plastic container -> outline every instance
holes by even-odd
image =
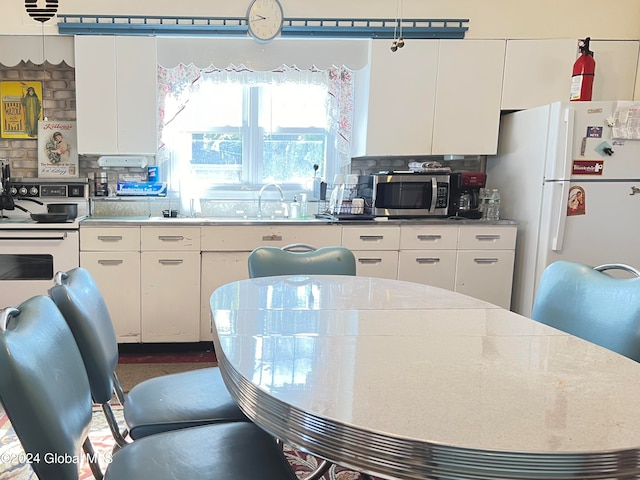
[[[308,205],[307,194],[302,193],[301,195],[300,193],[300,217],[304,219],[307,218]]]
[[[158,166],[148,166],[147,169],[147,178],[149,182],[157,182],[159,179],[159,171]]]
[[[487,212],[487,208],[489,201],[489,197],[491,192],[490,189],[481,188],[479,192],[479,203],[478,208],[481,215],[481,220],[486,220]]]
[[[300,204],[297,200],[297,198],[295,195],[293,201],[290,205],[289,214],[289,218],[293,219],[297,219],[301,217],[301,211]]]
[[[501,199],[500,194],[497,189],[492,189],[490,194],[488,198],[489,200],[486,209],[486,219],[489,221],[496,221],[500,219],[500,207]]]

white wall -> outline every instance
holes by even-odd
[[[610,2],[596,0],[403,0],[404,18],[470,18],[469,29],[465,38],[582,38],[589,35],[594,39],[640,39],[640,0],[615,0]],[[73,14],[174,15],[223,17],[243,17],[251,0],[191,0],[180,2],[173,0],[62,0],[59,4],[59,13]],[[397,0],[281,0],[287,18],[313,17],[334,18],[392,18],[396,16]],[[2,14],[0,18],[0,35],[19,35],[56,34],[55,19],[50,20],[44,27],[26,14],[23,0],[2,0]],[[44,6],[46,0],[38,0],[38,4]]]

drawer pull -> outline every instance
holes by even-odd
[[[359,239],[360,238],[363,241],[376,241],[383,240],[384,236],[382,235],[360,235]]]
[[[499,234],[476,234],[476,239],[480,241],[492,241],[501,239]]]
[[[475,262],[479,264],[489,264],[498,263],[498,258],[474,258],[474,262]]]
[[[104,235],[106,236],[101,235],[96,238],[101,241],[107,241],[112,242],[119,241],[123,240],[123,237],[118,235]]]
[[[175,265],[182,264],[184,261],[181,259],[159,259],[158,262],[163,265]]]
[[[362,258],[358,259],[358,262],[362,264],[377,264],[382,262],[382,259],[380,258]]]
[[[162,241],[182,241],[186,238],[183,236],[172,236],[174,235],[169,236],[165,236],[161,235],[162,236],[158,236],[158,239]]]
[[[418,235],[417,238],[418,240],[423,241],[434,241],[442,239],[442,235],[432,234],[428,235]]]
[[[98,264],[103,265],[110,265],[108,266],[115,265],[121,265],[123,262],[123,260],[111,259],[100,259],[102,260],[98,260]]]
[[[281,235],[277,235],[273,234],[275,235],[266,235],[262,237],[262,240],[265,241],[282,241],[282,237]]]
[[[416,262],[419,264],[433,264],[438,263],[440,262],[440,258],[432,257],[428,257],[430,258],[416,258]]]

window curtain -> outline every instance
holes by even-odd
[[[272,71],[254,71],[242,65],[238,66],[231,65],[223,69],[212,66],[201,68],[192,65],[180,64],[173,68],[158,67],[158,121],[159,149],[158,156],[160,160],[168,160],[170,155],[162,139],[169,133],[190,101],[190,97],[206,82],[217,83],[236,83],[246,85],[296,83],[303,84],[312,84],[324,86],[327,91],[327,127],[336,140],[336,148],[340,167],[348,172],[350,164],[354,102],[354,72],[344,66],[340,67],[333,66],[325,70],[314,68],[304,70],[284,65]]]

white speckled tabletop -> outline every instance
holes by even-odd
[[[280,439],[335,462],[386,478],[514,478],[622,478],[640,478],[640,363],[488,303],[450,291],[419,284],[365,277],[295,276],[245,280],[221,286],[211,296],[216,354],[228,388],[250,418]]]

